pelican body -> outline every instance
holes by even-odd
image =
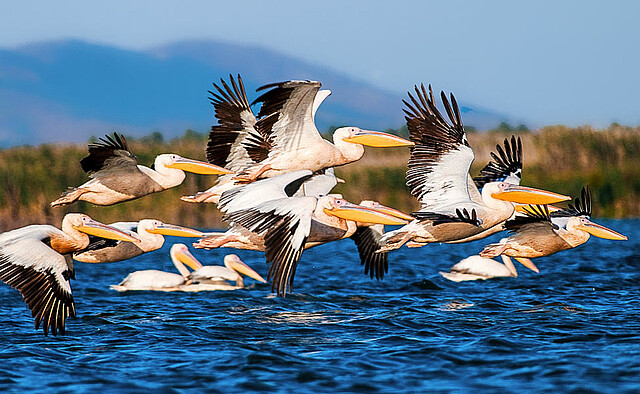
[[[125,260],[135,257],[148,252],[156,250],[162,247],[165,241],[164,236],[192,237],[200,237],[204,234],[197,230],[165,223],[154,219],[144,219],[137,222],[124,222],[112,223],[110,226],[120,229],[126,232],[130,232],[134,230],[140,242],[134,244],[116,241],[107,241],[98,239],[91,243],[84,249],[78,252],[74,253],[73,258],[78,261],[88,263],[96,263],[113,262]]]
[[[518,277],[517,271],[511,260],[508,256],[501,255],[503,263],[494,260],[477,255],[468,257],[451,267],[450,272],[439,272],[443,277],[449,280],[457,282],[475,280],[484,280],[499,277]],[[535,272],[539,272],[536,268]]]
[[[224,259],[225,267],[213,266],[203,266],[189,251],[185,244],[174,244],[170,251],[171,260],[181,275],[157,270],[149,270],[137,271],[130,274],[118,285],[112,285],[111,288],[118,291],[144,290],[165,291],[179,291],[194,292],[208,290],[232,290],[244,287],[244,281],[241,275],[246,275],[260,282],[266,282],[262,277],[243,262],[235,255],[227,255]],[[231,285],[226,281],[233,281],[236,285]],[[195,270],[191,273],[186,266]]]
[[[332,93],[327,90],[320,90],[321,84],[315,81],[290,81],[262,86],[258,91],[268,90],[252,103],[262,103],[257,118],[252,111],[240,75],[237,83],[230,75],[230,85],[221,79],[221,86],[214,84],[216,92],[210,92],[219,124],[212,127],[207,148],[208,162],[237,171],[240,175],[223,177],[209,190],[195,195],[182,197],[185,202],[218,202],[221,194],[239,184],[276,176],[299,170],[323,171],[328,168],[347,164],[360,159],[364,153],[364,145],[378,147],[411,146],[412,142],[390,134],[360,129],[356,127],[343,127],[335,131],[332,143],[322,138],[314,123],[315,114],[322,101]]]
[[[65,321],[68,316],[75,316],[75,306],[69,279],[75,279],[75,272],[70,253],[86,248],[89,244],[89,235],[128,242],[138,242],[137,238],[118,229],[100,223],[83,214],[72,213],[65,216],[60,229],[49,225],[32,225],[0,234],[0,279],[20,292],[35,318],[35,329],[39,329],[41,322],[45,336],[50,330],[53,335],[65,334]]]
[[[430,86],[428,94],[423,85],[420,89],[415,86],[416,98],[409,92],[410,103],[404,100],[407,127],[415,144],[412,148],[406,177],[411,193],[421,202],[421,210],[412,214],[416,219],[404,227],[386,234],[379,241],[383,245],[378,251],[386,251],[397,249],[409,241],[413,247],[435,242],[448,242],[469,238],[488,231],[511,217],[515,210],[514,203],[535,203],[546,204],[571,199],[567,196],[502,181],[492,176],[483,180],[481,193],[469,175],[469,169],[474,159],[474,153],[468,143],[455,97],[451,95],[451,102],[442,91],[441,98],[451,123],[447,122],[436,107]]]
[[[137,158],[129,150],[124,136],[114,132],[113,136],[107,136],[96,143],[89,144],[89,155],[81,160],[81,165],[83,169],[92,179],[78,187],[65,192],[62,197],[51,203],[53,207],[69,204],[78,200],[85,201],[98,205],[110,205],[138,198],[153,193],[162,191],[180,185],[185,178],[185,171],[203,174],[230,174],[232,171],[207,163],[184,158],[175,154],[163,154],[156,157],[153,169],[138,164]]]
[[[337,129],[333,136],[333,144],[322,138],[315,125],[315,113],[321,102],[329,95],[330,91],[320,91],[321,82],[292,80],[284,82],[271,84],[260,87],[258,91],[267,90],[253,102],[262,103],[255,126],[262,137],[261,144],[262,148],[261,155],[253,154],[257,158],[263,158],[244,170],[246,180],[252,180],[280,175],[297,170],[310,170],[314,172],[326,168],[343,165],[359,160],[364,154],[364,145],[381,147],[410,146],[414,143],[390,134],[365,130],[355,127],[345,127]],[[255,144],[250,147],[256,153]]]
[[[574,206],[569,204],[569,208],[558,211],[551,214],[546,206],[532,206],[525,212],[528,216],[507,222],[506,226],[513,234],[497,243],[488,245],[480,254],[484,257],[494,257],[500,255],[504,255],[516,258],[522,261],[529,261],[528,259],[552,255],[560,251],[574,248],[586,242],[593,235],[601,238],[615,240],[626,240],[627,237],[591,221],[591,195],[588,186],[582,188],[581,195],[582,199],[576,197]]]

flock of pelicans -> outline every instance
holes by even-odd
[[[530,258],[542,257],[586,243],[590,235],[623,241],[626,237],[591,221],[591,200],[589,187],[583,188],[580,197],[563,209],[551,205],[571,197],[520,185],[522,166],[522,145],[519,138],[506,139],[491,155],[492,159],[474,179],[468,173],[475,154],[468,143],[456,99],[440,93],[448,122],[437,108],[431,87],[417,86],[403,101],[410,141],[385,133],[344,126],[334,131],[332,144],[321,137],[313,122],[317,108],[331,93],[315,81],[290,81],[267,85],[257,89],[264,92],[250,105],[240,76],[227,82],[222,79],[210,93],[218,124],[212,127],[206,149],[207,163],[171,154],[158,155],[151,168],[140,165],[122,135],[115,133],[88,145],[89,154],[80,163],[91,180],[66,192],[50,205],[61,206],[80,200],[99,205],[117,204],[182,184],[187,172],[220,175],[211,189],[181,199],[186,202],[216,204],[231,227],[226,232],[208,233],[151,219],[105,225],[77,212],[65,215],[60,229],[47,225],[32,225],[0,234],[0,279],[20,292],[32,312],[37,330],[42,323],[44,333],[65,333],[65,319],[76,314],[69,280],[75,278],[73,260],[90,263],[121,261],[162,247],[165,235],[201,238],[193,244],[197,249],[225,247],[265,251],[271,290],[283,296],[291,290],[298,261],[306,248],[348,237],[355,241],[366,274],[381,280],[388,271],[388,252],[404,245],[417,248],[434,242],[459,243],[480,239],[507,229],[509,236],[485,247],[479,256],[468,257],[441,275],[455,281],[482,279],[498,276],[517,276],[511,256],[531,270],[539,271]],[[406,178],[411,194],[419,200],[421,209],[409,215],[369,200],[355,205],[330,192],[341,179],[336,177],[332,168],[359,160],[365,154],[363,145],[375,147],[409,146],[411,151]],[[234,255],[224,257],[225,267],[201,265],[183,244],[174,244],[170,255],[181,275],[152,270],[134,272],[112,288],[119,291],[134,290],[191,291],[241,288],[244,275],[265,283],[265,279]],[[383,225],[403,226],[385,233]],[[251,108],[254,103],[262,104],[256,115]],[[490,258],[501,255],[504,265]]]

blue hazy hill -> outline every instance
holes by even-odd
[[[388,92],[329,69],[265,49],[210,41],[186,41],[142,51],[127,50],[73,40],[34,44],[17,48],[0,50],[0,146],[65,141],[84,141],[91,135],[99,135],[115,130],[134,135],[143,135],[153,131],[160,131],[167,136],[179,135],[189,128],[205,132],[212,123],[212,109],[207,98],[211,83],[229,75],[240,73],[243,77],[250,100],[256,97],[255,88],[267,83],[291,79],[317,79],[334,92],[322,106],[317,116],[318,127],[322,130],[331,125],[356,125],[363,128],[382,129],[400,126],[403,122],[401,107],[402,92]],[[487,111],[478,111],[465,107],[465,123],[481,128],[492,127],[506,118]]]

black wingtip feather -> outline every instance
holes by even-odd
[[[565,217],[580,216],[591,217],[592,212],[591,191],[589,185],[587,185],[581,188],[581,198],[576,197],[573,204],[569,204],[567,208],[552,213],[551,216],[554,217]]]
[[[508,176],[513,176],[519,179],[521,178],[523,164],[522,157],[522,142],[520,137],[516,137],[512,135],[511,140],[505,138],[503,142],[504,148],[499,144],[496,145],[497,155],[494,151],[490,153],[492,160],[483,168],[478,176],[473,178],[475,184],[480,190],[486,183],[493,182],[499,182],[505,180]]]
[[[389,269],[387,252],[375,253],[382,246],[379,242],[382,234],[379,233],[370,227],[358,227],[355,233],[350,237],[355,243],[361,260],[361,264],[364,265],[364,273],[369,275],[372,280],[374,277],[378,280],[382,280]]]
[[[513,219],[509,220],[505,223],[505,229],[513,232],[517,231],[527,224],[545,222],[551,224],[555,229],[557,226],[551,222],[551,216],[547,205],[529,205],[524,208],[524,216],[517,216]]]
[[[102,137],[96,142],[89,143],[88,148],[89,154],[80,161],[83,171],[90,174],[99,171],[109,164],[110,160],[118,156],[128,156],[133,159],[138,159],[129,151],[126,139],[124,135],[114,132],[112,136],[108,135]]]
[[[69,316],[75,316],[74,301],[72,295],[65,292],[57,283],[53,272],[43,272],[13,264],[8,257],[0,254],[0,280],[19,291],[35,319],[34,324],[36,331],[40,328],[41,323],[44,336],[51,332],[55,336],[58,332],[64,335],[64,320]]]

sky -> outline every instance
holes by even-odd
[[[0,0],[0,47],[9,48],[36,42],[73,38],[130,49],[144,49],[182,40],[206,39],[266,47],[319,65],[328,67],[393,92],[404,92],[417,83],[431,83],[436,90],[453,91],[459,100],[540,125],[556,124],[605,126],[614,121],[629,125],[640,125],[640,100],[637,95],[640,87],[640,2],[626,1],[472,1],[378,1],[371,0],[275,1],[244,0],[240,1],[65,1],[49,2]]]

